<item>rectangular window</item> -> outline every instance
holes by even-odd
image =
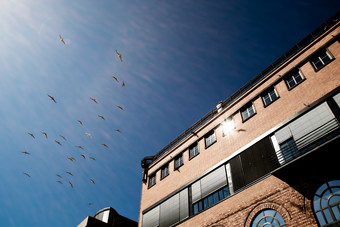
[[[216,140],[216,136],[215,135],[214,130],[212,130],[204,136],[205,142],[205,146],[206,148],[213,144]]]
[[[169,165],[168,164],[164,165],[161,169],[161,179],[162,179],[169,175]]]
[[[230,196],[228,187],[227,185],[221,188],[217,191],[210,195],[209,195],[206,197],[193,204],[193,211],[194,215],[200,212],[209,208],[215,204],[226,198]]]
[[[175,170],[179,168],[179,167],[183,165],[183,157],[182,153],[178,155],[174,158],[174,168]]]
[[[189,159],[190,159],[199,154],[198,145],[197,141],[196,143],[195,143],[189,147]]]
[[[249,104],[248,104],[244,107],[241,109],[241,113],[243,121],[245,121],[255,114],[255,110],[253,104],[251,103]]]
[[[279,96],[278,96],[276,91],[274,87],[269,89],[261,95],[263,101],[265,106],[267,106],[273,102],[277,99],[278,99]]]
[[[153,174],[149,176],[149,180],[148,187],[150,187],[156,184],[156,173]]]
[[[311,62],[316,71],[320,69],[329,63],[332,59],[331,55],[325,50],[323,50],[319,52],[311,58]]]
[[[286,76],[285,79],[284,79],[289,90],[290,89],[291,89],[304,80],[304,78],[299,70],[295,70],[297,71],[294,71]]]
[[[293,138],[292,137],[288,139],[287,140],[280,144],[280,148],[283,156],[286,162],[287,160],[287,162],[297,157],[301,154],[300,153]]]

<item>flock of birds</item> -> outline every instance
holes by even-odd
[[[60,184],[64,184],[65,182],[65,176],[63,177],[61,174],[57,173],[56,176],[57,177],[56,182]],[[122,54],[116,50],[115,51],[121,62],[123,62]],[[72,162],[76,162],[76,158],[71,156],[67,156],[66,158]],[[64,45],[68,45],[64,39],[61,35],[59,35],[60,40]],[[45,131],[41,131],[41,134],[47,139],[49,138],[47,133]],[[56,99],[51,95],[47,94],[50,99],[55,103],[57,103]],[[66,180],[68,184],[69,184],[71,188],[75,188],[71,180]],[[80,145],[75,145],[74,147],[78,148],[83,151],[85,151],[84,147]],[[69,171],[65,171],[65,175],[69,176],[73,177],[74,175]],[[31,132],[27,132],[27,134],[31,136],[34,140],[37,137]],[[90,97],[90,98],[94,103],[98,104],[98,102],[96,98]],[[61,146],[63,145],[59,140],[55,139],[54,142]],[[26,151],[21,151],[22,154],[27,155],[31,155],[31,153]],[[89,132],[85,132],[85,135],[89,137],[91,140],[92,136]],[[86,159],[87,155],[83,154],[85,153],[80,153],[80,156],[84,159]],[[125,111],[123,107],[119,105],[115,106],[122,111]],[[108,144],[102,143],[101,144],[104,148],[109,148]],[[30,175],[27,170],[26,172],[22,172],[28,177],[31,177],[31,173]],[[118,83],[119,83],[119,79],[115,76],[111,77]],[[96,161],[96,157],[88,156],[88,158],[94,161]],[[106,120],[104,116],[98,114],[98,117],[102,119],[102,120]],[[77,121],[81,126],[85,126],[81,120],[77,120]],[[65,141],[67,141],[67,139],[62,135],[58,135]],[[93,178],[88,179],[94,184],[96,184]],[[118,132],[119,133],[123,133],[118,129],[114,129],[114,131]],[[125,83],[126,82],[122,81],[122,87],[125,87]],[[88,205],[92,205],[94,203],[88,203]]]

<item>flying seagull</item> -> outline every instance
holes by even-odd
[[[113,79],[115,79],[116,82],[119,83],[119,81],[117,77],[113,76],[112,75]]]
[[[42,131],[40,132],[45,135],[46,138],[48,138],[47,133]]]
[[[95,160],[97,160],[93,157],[89,157],[90,159]]]
[[[95,184],[95,181],[92,179],[90,179],[93,184]]]
[[[121,62],[123,62],[122,56],[121,53],[116,50],[116,53],[120,59]]]
[[[82,121],[78,120],[77,121],[82,125],[83,125]]]
[[[59,34],[60,41],[64,44],[66,45],[66,43],[61,35]]]
[[[109,148],[106,144],[102,143],[101,145],[102,145],[107,148]]]
[[[85,149],[82,147],[82,146],[78,145],[79,146],[74,146],[83,150]]]
[[[59,184],[63,184],[61,181],[57,180],[56,182],[61,183]]]
[[[122,110],[123,112],[124,110],[121,106],[117,105],[116,106],[116,107]]]
[[[73,184],[69,181],[70,186],[73,188]]]
[[[25,175],[29,177],[31,177],[28,173],[24,172]]]
[[[85,155],[83,154],[80,155],[85,159],[86,159]]]
[[[32,133],[28,132],[27,133],[35,139],[35,137]]]
[[[66,141],[67,140],[64,136],[60,135],[60,137],[64,139]]]
[[[93,205],[93,203],[88,203],[88,205]]]
[[[61,146],[63,145],[59,142],[60,141],[55,140],[55,142]]]
[[[98,114],[98,117],[102,118],[104,120],[106,119],[101,115]]]
[[[66,171],[66,173],[67,173],[72,176],[74,175],[70,172]]]
[[[63,178],[61,175],[57,174],[56,175],[57,177],[62,178]]]
[[[90,99],[96,103],[97,104],[98,104],[97,100],[94,98],[90,97]]]
[[[55,101],[53,102],[57,103],[53,96],[52,96],[48,94],[48,95],[52,101]]]
[[[85,135],[86,135],[90,138],[92,138],[91,134],[86,132]]]
[[[24,151],[20,152],[27,155],[30,155],[31,153]]]
[[[68,157],[66,158],[73,162],[74,160],[75,162],[75,158],[73,157]]]
[[[122,87],[125,87],[125,82],[123,80],[122,85]]]
[[[122,132],[118,129],[114,129],[114,131],[116,131],[120,133]]]

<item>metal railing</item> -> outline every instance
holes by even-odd
[[[310,132],[300,138],[296,140],[292,139],[282,144],[280,150],[276,151],[277,159],[280,165],[279,166],[275,166],[276,168],[288,163],[294,160],[302,155],[318,146],[322,145],[324,143],[340,134],[340,127],[339,123],[336,118],[334,118]]]

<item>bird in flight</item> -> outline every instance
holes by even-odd
[[[72,176],[74,175],[70,172],[66,171],[66,173],[67,173]]]
[[[53,102],[57,103],[55,99],[54,100],[54,96],[53,98],[52,96],[48,94],[48,95],[52,101],[55,101]]]
[[[92,179],[90,179],[93,184],[95,184],[95,181]]]
[[[122,55],[121,53],[116,50],[116,53],[120,59],[121,62],[123,62]]]
[[[61,181],[57,180],[56,182],[61,183],[59,184],[63,184]]]
[[[57,177],[62,178],[63,178],[61,175],[57,174],[56,175]]]
[[[59,142],[60,141],[55,140],[55,142],[61,146],[63,145]]]
[[[74,160],[75,162],[75,158],[73,157],[68,157],[66,158],[73,162]]]
[[[115,79],[116,82],[119,83],[119,81],[117,77],[113,76],[112,75],[113,79]]]
[[[85,149],[82,147],[82,146],[78,145],[79,146],[74,146],[83,150]]]
[[[66,43],[61,35],[59,34],[60,41],[64,44],[66,45]]]
[[[70,186],[73,188],[73,184],[69,181]]]
[[[97,104],[98,104],[97,100],[94,98],[90,97],[90,99],[96,103]]]
[[[102,145],[107,148],[109,148],[106,144],[102,143],[101,145]]]
[[[28,155],[32,154],[30,153],[26,151],[24,151],[20,152],[27,155]]]
[[[86,159],[85,155],[83,154],[80,155],[85,159]]]
[[[89,157],[90,159],[95,160],[97,160],[93,157]]]
[[[122,110],[123,112],[124,110],[120,105],[116,105],[116,107]]]
[[[40,132],[45,135],[46,138],[48,138],[47,133],[42,131]]]
[[[116,131],[120,133],[123,133],[118,129],[114,129],[114,131]]]
[[[93,203],[88,203],[88,205],[93,205]]]
[[[122,87],[125,87],[125,82],[123,80],[122,85]]]
[[[35,137],[32,133],[28,132],[27,133],[35,139]]]
[[[85,135],[86,135],[90,138],[92,138],[91,134],[86,132]]]
[[[64,139],[66,141],[67,140],[64,136],[60,135],[60,137]]]
[[[98,114],[98,117],[102,118],[104,120],[106,119],[101,115]]]
[[[28,173],[24,172],[25,175],[29,177],[31,177]]]
[[[77,121],[82,125],[83,127],[83,125],[82,121],[78,120]]]

